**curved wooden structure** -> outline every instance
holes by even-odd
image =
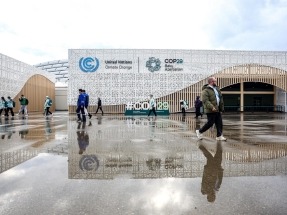
[[[44,102],[47,95],[53,100],[54,106],[53,104],[50,110],[53,112],[55,109],[55,83],[54,83],[44,76],[36,74],[31,77],[30,77],[21,90],[16,96],[17,97],[13,98],[16,103],[16,107],[14,109],[15,114],[19,111],[20,107],[19,97],[23,94],[29,101],[28,108],[27,106],[28,112],[43,112]]]

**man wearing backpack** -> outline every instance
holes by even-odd
[[[46,99],[44,103],[44,112],[45,116],[48,116],[50,113],[52,116],[52,112],[49,111],[51,110],[49,110],[52,105],[52,99],[49,98],[49,96],[46,96]]]
[[[21,106],[19,111],[17,115],[19,115],[21,113],[25,114],[25,116],[28,116],[27,110],[27,106],[29,103],[28,99],[23,95],[21,95],[20,99],[19,97],[20,104]]]
[[[6,111],[7,117],[10,110],[12,117],[14,117],[13,107],[14,108],[15,107],[15,103],[10,96],[6,97],[8,98],[7,103],[7,113]]]

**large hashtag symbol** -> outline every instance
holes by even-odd
[[[133,108],[133,103],[130,102],[126,104],[126,110],[132,110]]]

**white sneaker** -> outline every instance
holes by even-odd
[[[220,137],[216,137],[216,140],[222,141],[226,141],[227,140],[222,134]]]
[[[200,134],[199,130],[196,130],[196,134],[199,140],[200,139],[201,140],[203,138],[201,132]]]

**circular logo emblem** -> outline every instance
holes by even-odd
[[[99,167],[99,161],[96,155],[85,155],[80,159],[79,164],[79,166],[81,170],[86,171],[93,171],[91,170],[96,171]]]
[[[87,58],[82,57],[79,61],[79,65],[80,69],[84,72],[94,72],[98,69],[99,65],[99,60],[95,57],[96,58],[89,57],[85,57]]]
[[[159,71],[161,67],[161,65],[160,67],[161,62],[157,57],[157,59],[154,57],[150,57],[148,61],[146,62],[146,66],[150,72]]]

